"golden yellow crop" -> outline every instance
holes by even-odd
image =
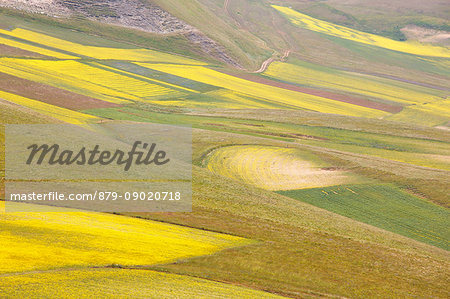
[[[327,113],[341,114],[353,116],[372,117],[379,117],[389,114],[385,112],[355,105],[323,98],[267,85],[253,82],[222,73],[202,66],[175,65],[169,64],[137,63],[138,65],[182,77],[186,77],[192,80],[224,88],[254,97],[268,100],[275,105],[283,105],[290,108],[305,109]]]
[[[207,157],[207,168],[212,172],[250,184],[268,190],[284,190],[310,188],[328,186],[342,184],[349,181],[349,177],[344,172],[323,170],[313,163],[300,157],[300,153],[298,149],[263,146],[252,146],[234,146],[224,147],[214,151]]]
[[[65,89],[88,96],[114,103],[129,103],[130,101],[146,101],[152,99],[158,99],[168,97],[175,97],[182,96],[184,92],[160,85],[151,83],[137,78],[132,78],[125,73],[115,72],[112,68],[104,69],[98,67],[85,64],[74,60],[52,61],[48,60],[29,59],[0,58],[0,64],[3,72],[23,78],[34,81]]]
[[[46,207],[46,212],[40,212],[43,208],[35,205],[7,202],[8,207],[15,208],[18,204],[31,211],[24,213],[8,213],[0,214],[0,273],[6,273],[79,266],[86,266],[118,264],[125,265],[149,265],[202,255],[207,255],[226,248],[252,243],[253,241],[233,236],[205,231],[174,225],[109,214],[89,212],[77,212],[67,209]]]
[[[368,33],[363,32],[317,19],[311,17],[296,11],[288,7],[273,5],[271,6],[279,11],[288,18],[291,22],[299,27],[337,37],[387,49],[416,55],[425,56],[443,57],[450,58],[450,51],[448,48],[415,42],[403,42]]]
[[[0,36],[0,44],[2,44],[17,48],[28,51],[56,58],[63,59],[76,59],[77,57],[61,53],[43,48],[16,41],[9,39],[4,38]]]
[[[34,100],[10,93],[2,91],[0,91],[0,98],[12,103],[14,103],[24,107],[29,108],[41,114],[55,118],[68,123],[75,124],[83,124],[92,123],[100,120],[100,118],[75,111],[63,108],[49,104],[36,100]]]
[[[421,103],[438,99],[440,97],[434,95],[414,90],[415,86],[410,85],[401,82],[399,87],[391,83],[389,79],[379,78],[373,76],[335,70],[319,70],[306,63],[302,65],[278,62],[273,62],[264,74],[280,80],[306,85],[360,94],[366,96],[404,104]]]
[[[89,269],[87,270],[65,270],[53,272],[16,275],[3,277],[0,281],[0,288],[2,296],[18,298],[30,298],[38,295],[42,298],[158,298],[203,298],[207,299],[214,298],[284,298],[276,295],[233,285],[188,276],[164,273],[146,270],[110,269]]]
[[[10,31],[6,30],[0,30],[0,33],[10,36],[33,42],[78,55],[98,59],[111,59],[120,60],[141,61],[164,62],[187,64],[195,64],[204,65],[205,63],[175,55],[169,54],[147,49],[128,49],[112,48],[82,45],[40,33],[20,28],[15,29]]]

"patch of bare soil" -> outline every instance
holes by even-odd
[[[3,73],[0,73],[0,89],[4,91],[16,94],[25,97],[41,101],[49,104],[73,110],[79,110],[99,108],[118,107],[119,105],[107,102],[68,91],[54,87],[20,78]]]
[[[46,56],[36,53],[24,50],[6,45],[2,44],[0,44],[0,56],[20,57],[26,57],[41,58],[45,58]]]
[[[437,30],[426,28],[421,27],[414,25],[408,25],[401,29],[402,33],[410,40],[416,40],[422,42],[431,43],[449,46],[450,44],[450,32]]]

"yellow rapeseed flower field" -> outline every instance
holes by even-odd
[[[100,67],[92,66],[73,60],[66,60],[56,61],[33,59],[0,58],[0,64],[3,72],[26,79],[46,84],[106,101],[120,104],[132,101],[146,101],[152,99],[158,99],[168,97],[176,97],[184,95],[184,92],[173,88],[147,82],[142,79],[133,78],[124,73],[116,72],[112,69],[103,69]]]
[[[390,83],[388,79],[378,78],[371,76],[336,70],[322,70],[315,68],[307,63],[301,65],[279,62],[273,62],[264,74],[277,79],[300,84],[360,94],[366,96],[386,100],[403,104],[409,104],[422,103],[440,98],[438,96],[414,90],[415,86],[406,83],[399,86]],[[427,88],[420,87],[422,90]]]
[[[175,65],[167,64],[137,63],[138,65],[163,72],[197,81],[211,85],[220,87],[259,98],[269,100],[277,105],[283,105],[287,107],[301,109],[307,109],[320,112],[366,117],[381,117],[387,115],[388,113],[381,111],[337,101],[306,94],[268,85],[253,82],[226,74],[201,66]]]
[[[31,211],[22,213],[16,212],[0,214],[0,273],[8,273],[82,266],[102,266],[114,264],[129,265],[150,265],[169,262],[185,258],[210,254],[226,248],[250,244],[254,241],[233,236],[194,229],[180,226],[116,215],[90,212],[75,212],[69,209],[45,207],[47,212],[41,212],[43,208],[35,205],[7,202],[13,209],[19,205]]]
[[[164,273],[146,270],[110,269],[89,269],[87,270],[74,270],[6,276],[0,280],[0,292],[2,296],[18,298],[28,298],[33,297],[37,294],[43,298],[111,298],[197,298],[203,298],[207,299],[214,298],[262,298],[285,298],[273,294],[229,284],[212,281],[188,276]]]
[[[47,49],[35,46],[20,42],[5,38],[4,38],[0,36],[0,44],[2,44],[13,47],[32,52],[40,54],[51,57],[62,59],[76,59],[77,57],[61,53]]]
[[[413,42],[409,41],[405,42],[397,41],[384,37],[373,34],[363,32],[353,29],[317,19],[316,19],[287,7],[273,5],[271,6],[279,11],[288,18],[291,22],[299,27],[337,37],[383,48],[395,51],[424,56],[441,57],[450,58],[450,50],[445,47],[435,46],[427,44],[422,44],[418,42]]]
[[[40,33],[20,28],[17,28],[10,31],[0,29],[0,33],[10,36],[37,43],[46,46],[72,53],[81,56],[99,59],[111,59],[118,60],[141,61],[164,62],[186,64],[191,64],[204,65],[205,63],[191,59],[147,49],[126,49],[91,46],[84,45],[64,40]]]
[[[301,153],[297,149],[266,146],[248,145],[250,146],[230,146],[221,148],[214,151],[207,157],[206,164],[208,169],[212,172],[250,184],[268,190],[285,190],[320,187],[349,183],[350,177],[345,172],[325,170],[300,156]]]
[[[93,123],[100,120],[98,117],[90,115],[60,107],[45,103],[40,101],[27,98],[21,96],[6,92],[0,90],[0,99],[3,99],[9,102],[17,104],[24,107],[29,108],[41,114],[55,118],[68,123],[75,124],[84,124]]]

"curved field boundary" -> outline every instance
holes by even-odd
[[[293,25],[313,31],[337,37],[361,43],[379,47],[395,51],[422,56],[439,57],[450,58],[450,52],[449,48],[417,43],[419,42],[405,42],[397,41],[384,37],[373,34],[367,33],[314,18],[287,7],[272,5],[272,7],[282,13]]]
[[[17,273],[28,271],[55,269],[64,267],[95,266],[104,266],[115,264],[127,266],[150,265],[172,262],[181,259],[211,254],[227,248],[254,244],[255,241],[229,235],[200,230],[181,226],[115,215],[80,211],[70,209],[45,207],[45,212],[40,212],[44,209],[38,205],[25,204],[9,202],[10,207],[21,205],[21,209],[30,209],[26,213],[0,213],[0,273]]]
[[[286,190],[338,185],[349,181],[350,177],[345,172],[341,171],[324,169],[301,157],[301,153],[298,149],[265,146],[249,145],[247,146],[230,146],[217,149],[210,153],[207,157],[204,164],[211,172],[244,182],[248,184],[269,190]]]

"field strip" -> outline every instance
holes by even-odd
[[[301,62],[295,63],[288,63],[274,62],[264,74],[275,79],[298,84],[303,85],[359,94],[363,96],[375,98],[405,105],[410,104],[418,104],[438,99],[440,95],[445,93],[428,88],[415,86],[412,84],[400,82],[390,82],[393,80],[338,70],[330,68],[320,67],[312,64]]]
[[[147,61],[162,62],[186,64],[206,65],[206,63],[175,55],[147,49],[126,49],[102,47],[90,46],[83,45],[57,38],[40,33],[20,28],[17,28],[10,31],[0,29],[0,33],[6,35],[18,38],[51,47],[57,49],[91,58],[100,59],[126,60],[133,61]]]
[[[0,273],[12,273],[39,270],[45,270],[66,267],[105,266],[115,264],[127,266],[150,265],[172,262],[182,259],[210,254],[228,248],[254,244],[254,241],[234,236],[152,221],[115,215],[80,211],[61,208],[44,207],[35,205],[6,202],[12,208],[20,206],[23,210],[25,206],[30,210],[25,213],[6,213],[0,214],[0,269]]]
[[[138,65],[174,75],[184,77],[188,76],[192,80],[228,89],[253,96],[270,100],[274,102],[291,106],[294,108],[302,108],[325,113],[330,113],[366,117],[381,117],[389,114],[386,112],[332,100],[280,88],[257,83],[246,80],[226,74],[201,66],[171,65],[166,64],[138,63]]]
[[[47,49],[35,46],[20,42],[9,39],[3,38],[0,34],[0,44],[2,44],[13,47],[32,52],[40,54],[51,57],[62,59],[76,59],[79,57],[68,55]]]
[[[197,93],[201,93],[197,91],[192,89],[177,85],[166,82],[152,78],[147,77],[116,68],[111,67],[103,64],[97,63],[93,63],[93,65],[102,68],[115,72],[137,78],[142,79],[146,81],[150,81],[159,84],[174,88],[180,89],[188,92]]]
[[[401,42],[377,35],[363,32],[353,29],[317,19],[301,13],[288,7],[273,5],[271,6],[280,12],[296,26],[317,32],[345,39],[357,42],[379,47],[391,50],[415,55],[424,56],[439,57],[450,58],[450,51],[448,48],[426,44],[422,44],[418,42]]]
[[[119,105],[89,97],[52,86],[28,80],[0,72],[0,90],[22,96],[26,98],[32,98],[49,104],[76,111],[96,108],[119,107]]]
[[[300,86],[295,85],[287,83],[275,81],[268,78],[253,75],[249,74],[238,74],[234,76],[236,76],[246,80],[271,86],[279,87],[285,89],[295,91],[328,99],[352,104],[372,109],[374,109],[390,113],[396,113],[400,112],[403,108],[399,105],[395,105],[373,101],[361,97],[355,96],[345,95],[334,92],[323,90],[316,88],[312,88]],[[276,76],[271,78],[278,79]]]
[[[0,65],[5,67],[1,70],[5,73],[26,79],[46,84],[98,99],[117,104],[130,103],[130,101],[145,101],[169,97],[169,98],[181,96],[185,94],[183,91],[152,83],[108,70],[85,64],[75,60],[68,60],[54,61],[34,59],[26,59],[0,58]]]
[[[285,298],[270,293],[225,283],[183,275],[173,274],[147,270],[101,269],[89,269],[85,270],[62,270],[50,272],[4,277],[0,280],[0,291],[3,296],[10,296],[26,298],[37,294],[41,297],[76,298],[96,298],[100,297],[143,298],[166,298],[169,293],[171,298],[259,298]]]
[[[55,118],[71,124],[81,124],[92,123],[101,120],[100,118],[79,112],[67,109],[52,105],[39,101],[27,98],[10,93],[0,91],[0,98],[7,101],[24,107],[29,108],[41,114]]]
[[[345,185],[304,190],[295,190],[279,192],[284,195],[316,206],[341,215],[420,241],[446,250],[450,249],[450,231],[448,227],[448,219],[450,214],[448,209],[433,204],[410,194],[393,185],[387,184],[373,184]]]
[[[247,146],[233,146],[223,147],[213,151],[206,158],[204,162],[206,166],[211,172],[244,182],[248,184],[269,190],[284,190],[310,188],[321,186],[325,186],[338,185],[350,181],[352,178],[343,171],[329,170],[324,169],[301,157],[301,152],[297,149],[266,146],[249,145]]]

